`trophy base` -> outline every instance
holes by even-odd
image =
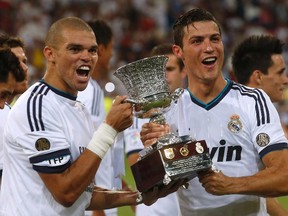
[[[167,185],[171,180],[175,180],[184,179],[189,180],[197,176],[197,172],[199,171],[208,169],[212,167],[212,161],[211,161],[206,143],[204,140],[198,141],[190,140],[188,141],[166,145],[161,148],[150,153],[131,166],[132,173],[134,177],[137,188],[140,192],[144,192],[156,186],[160,186]]]

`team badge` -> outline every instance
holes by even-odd
[[[230,121],[228,123],[228,128],[231,132],[236,133],[240,132],[241,131],[243,126],[240,120],[240,119],[239,115],[235,114],[234,113],[231,117],[230,115]]]
[[[269,144],[270,140],[270,138],[268,134],[264,133],[261,133],[257,135],[256,138],[256,143],[261,147],[263,147]]]
[[[196,146],[196,152],[200,154],[204,152],[204,149],[199,141],[198,143],[197,141]]]
[[[188,147],[189,146],[185,145],[184,146],[180,148],[180,154],[183,156],[187,156],[189,153]]]
[[[35,147],[38,151],[42,151],[50,149],[50,143],[48,139],[44,138],[40,138],[36,141],[35,146]]]
[[[174,148],[166,148],[168,149],[164,149],[164,153],[166,158],[169,159],[173,159],[175,156],[173,149]]]

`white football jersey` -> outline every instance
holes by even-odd
[[[104,102],[104,92],[96,81],[91,78],[85,90],[78,93],[77,100],[81,101],[87,108],[91,115],[95,129],[97,129],[104,120],[106,115],[105,111]],[[114,179],[113,175],[114,173],[112,161],[112,148],[110,148],[105,155],[101,162],[96,174],[96,178],[95,181],[97,186],[109,189],[113,189],[114,185],[113,184],[113,179]],[[117,209],[117,208],[104,210],[106,215],[117,215]],[[87,211],[86,215],[90,215],[92,213]]]
[[[4,133],[4,163],[2,179],[2,185],[0,205],[0,215],[11,216],[16,216],[20,215],[27,216],[57,216],[70,216],[74,215],[77,216],[84,215],[85,209],[89,206],[93,188],[93,182],[71,207],[67,208],[59,204],[53,197],[46,187],[37,172],[46,173],[58,173],[62,172],[70,166],[72,162],[76,160],[85,149],[91,139],[94,132],[93,124],[88,111],[81,102],[77,101],[75,97],[62,92],[52,87],[41,81],[33,85],[23,94],[19,98],[10,111]]]
[[[147,207],[145,204],[141,204],[136,206],[136,216],[145,216],[149,215],[154,216],[178,216],[179,212],[179,207],[177,199],[176,193],[172,193],[165,197],[157,200],[158,201],[153,204]],[[134,117],[133,124],[130,128],[126,129],[124,132],[125,151],[127,156],[131,155],[132,154],[137,153],[142,150],[144,146],[143,145],[140,139],[140,132],[143,124],[149,122],[149,119],[142,119]]]
[[[140,139],[140,132],[143,124],[149,122],[149,119],[143,119],[134,117],[133,119],[133,123],[130,127],[125,130],[124,131],[125,152],[128,157],[130,154],[137,153],[142,150],[144,146],[143,145],[141,140]]]
[[[4,135],[3,137],[4,130],[4,126],[5,126],[8,115],[9,112],[11,108],[9,108],[11,107],[7,104],[6,103],[3,109],[0,109],[0,123],[1,121],[0,128],[0,177],[2,176],[3,164],[3,156],[4,158],[3,151],[3,143]]]
[[[206,140],[210,155],[215,166],[222,171],[225,175],[233,177],[248,176],[253,175],[263,168],[261,158],[270,152],[287,148],[287,140],[282,129],[277,111],[267,95],[261,90],[249,88],[245,86],[227,80],[227,84],[225,88],[216,98],[207,104],[203,103],[196,98],[187,90],[180,97],[177,104],[172,111],[174,120],[170,122],[175,133],[181,135],[190,135],[197,140]],[[248,195],[235,195],[215,196],[206,192],[196,177],[190,181],[190,185],[188,189],[180,188],[177,192],[179,200],[181,212],[182,216],[195,215],[202,216],[229,215],[238,216],[249,215],[254,216],[267,215],[265,199],[256,196]]]

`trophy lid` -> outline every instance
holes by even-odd
[[[127,91],[130,98],[137,101],[149,96],[165,92],[169,92],[169,87],[165,77],[166,71],[166,65],[169,57],[162,55],[155,56],[144,58],[133,62],[123,66],[117,69],[114,73],[115,76],[122,81]]]

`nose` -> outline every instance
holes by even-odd
[[[284,73],[283,82],[283,83],[286,87],[288,84],[288,77],[286,73]]]
[[[213,46],[211,44],[210,40],[208,39],[204,41],[205,48],[205,52],[206,52],[210,53],[214,51]]]
[[[81,54],[81,59],[85,61],[89,61],[93,58],[92,57],[91,53],[87,50],[83,50]]]

